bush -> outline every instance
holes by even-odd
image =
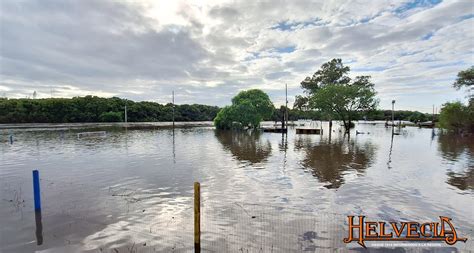
[[[459,102],[455,102],[453,103],[445,103],[441,109],[439,120],[439,126],[446,129],[450,131],[460,132],[465,131],[470,131],[472,132],[474,124],[474,120],[473,116],[474,112],[472,110],[472,105],[466,106]]]

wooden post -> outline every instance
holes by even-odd
[[[200,233],[201,235],[200,226],[200,183],[195,181],[194,186],[194,243],[195,253],[200,253],[201,248],[200,241]]]

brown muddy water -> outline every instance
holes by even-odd
[[[382,124],[357,124],[348,141],[336,126],[330,138],[325,122],[323,135],[296,135],[292,128],[287,137],[274,133],[235,133],[215,130],[211,127],[200,127],[168,129],[129,130],[106,128],[106,138],[77,138],[77,133],[84,130],[24,129],[2,130],[0,149],[0,252],[193,252],[193,181],[201,182],[202,216],[202,252],[469,252],[474,246],[474,139],[432,134],[432,129],[402,128],[401,133],[392,138],[391,131]],[[393,221],[437,221],[441,215],[451,217],[459,235],[468,238],[467,243],[459,242],[451,247],[441,242],[423,246],[406,244],[373,246],[367,241],[368,251],[355,243],[345,244],[341,241],[347,236],[347,215],[366,215],[370,220]],[[42,215],[41,223],[35,221],[33,207],[32,172],[35,168],[39,170],[41,179]],[[9,134],[13,134],[13,143],[9,143]],[[356,135],[354,130],[367,133]]]

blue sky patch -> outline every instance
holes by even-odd
[[[296,47],[294,46],[289,46],[287,47],[283,47],[275,48],[275,51],[279,53],[290,53],[295,51],[296,49]]]
[[[387,68],[379,66],[380,67],[367,67],[355,68],[351,69],[352,71],[357,72],[380,72],[386,70]]]
[[[303,28],[309,26],[318,25],[322,25],[325,23],[320,23],[322,20],[318,18],[315,18],[310,20],[301,22],[293,21],[285,20],[287,21],[282,21],[278,23],[274,26],[270,28],[274,30],[289,31],[293,31],[299,28]]]
[[[462,61],[458,61],[454,62],[451,62],[439,64],[429,66],[427,67],[431,69],[436,68],[444,67],[455,66],[460,66],[466,64]]]
[[[396,9],[395,12],[397,14],[401,14],[412,9],[417,8],[429,8],[434,6],[442,2],[442,0],[415,0],[404,4]]]
[[[463,20],[474,18],[474,14],[468,14],[470,15],[465,15],[460,17],[461,22]]]
[[[412,51],[410,52],[406,51],[408,52],[403,52],[398,55],[402,57],[405,56],[409,56],[417,54],[423,51]]]
[[[429,33],[423,36],[422,39],[423,40],[428,40],[435,34],[433,32],[429,32]]]

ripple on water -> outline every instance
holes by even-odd
[[[156,130],[109,131],[106,138],[78,139],[75,131],[16,131],[14,145],[0,143],[0,191],[2,198],[15,199],[13,195],[21,189],[25,204],[19,209],[6,200],[0,206],[2,234],[1,251],[70,250],[117,250],[122,251],[154,249],[163,252],[192,249],[193,193],[193,181],[201,182],[203,234],[203,247],[218,252],[263,248],[277,251],[346,249],[341,240],[346,214],[361,214],[380,219],[411,219],[432,220],[440,215],[450,215],[470,238],[473,234],[468,228],[474,225],[472,218],[473,192],[471,170],[473,149],[471,141],[440,137],[431,141],[431,134],[423,129],[406,128],[404,136],[397,136],[391,144],[390,132],[383,127],[359,124],[357,130],[372,133],[365,136],[355,136],[348,141],[336,130],[331,136],[296,136],[291,129],[286,141],[277,134],[239,133],[219,132],[209,128],[176,129],[174,133],[168,129]],[[35,227],[31,195],[31,172],[33,168],[39,168],[42,188],[44,245],[35,246]]]

